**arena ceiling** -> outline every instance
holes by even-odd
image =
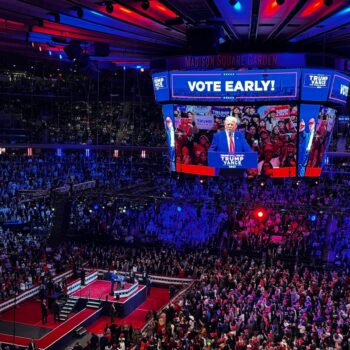
[[[350,57],[350,0],[344,0],[119,0],[0,0],[0,51],[28,55],[26,56],[68,60],[65,47],[71,45],[75,56],[77,46],[93,60],[111,62],[121,65],[148,66],[150,60],[171,55],[181,55],[189,52],[187,34],[197,29],[216,28],[219,42],[219,51],[251,52],[256,51],[302,51],[337,54],[346,57]],[[204,46],[208,39],[204,30],[199,38]]]

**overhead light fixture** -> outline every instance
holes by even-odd
[[[77,7],[76,11],[77,13],[78,18],[82,18],[84,16],[84,12],[82,7]]]
[[[60,23],[60,14],[56,13],[54,15],[54,19],[55,23]]]
[[[141,4],[142,9],[144,10],[148,10],[149,6],[150,8],[150,4],[149,0],[143,0]]]
[[[333,0],[324,0],[324,5],[329,7],[332,6],[333,2]]]
[[[276,3],[279,5],[283,5],[285,1],[286,0],[276,0]]]
[[[113,14],[114,9],[112,1],[106,1],[105,4],[107,13],[111,14],[112,12]]]
[[[242,9],[242,5],[240,1],[238,0],[230,0],[230,3],[232,3],[233,9],[237,11],[241,11]]]
[[[235,6],[238,0],[229,0],[229,4],[232,6]]]
[[[164,23],[169,26],[171,26],[180,25],[184,23],[184,20],[180,17],[174,17],[176,18],[172,18],[167,20],[166,19]]]

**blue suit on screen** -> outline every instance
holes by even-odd
[[[309,156],[310,150],[311,149],[307,150],[307,146],[309,145],[310,139],[314,137],[314,133],[308,132],[303,131],[303,132],[299,134],[299,176],[304,176],[305,174],[306,169]]]
[[[220,152],[229,152],[229,146],[226,131],[220,131],[216,133],[215,132],[209,151]],[[235,153],[246,152],[252,152],[252,150],[242,133],[236,130],[233,134],[234,140]]]

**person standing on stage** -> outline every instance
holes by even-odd
[[[117,308],[116,303],[112,303],[110,309],[111,324],[115,323],[114,322],[114,318],[116,317]]]
[[[60,304],[59,304],[57,299],[56,298],[53,304],[53,308],[54,320],[56,322],[60,321],[59,317],[60,311]]]
[[[31,339],[30,343],[28,345],[28,350],[36,350],[37,348],[35,344],[34,339]]]
[[[114,288],[115,284],[117,281],[117,272],[115,269],[111,275],[111,288],[110,295],[113,296],[114,294]]]
[[[82,266],[80,273],[81,281],[81,285],[84,286],[85,284],[86,273],[84,268]]]
[[[46,302],[44,299],[41,303],[42,322],[44,324],[46,324],[48,321],[48,309],[46,303]]]
[[[147,293],[147,297],[149,297],[151,293],[151,281],[149,277],[150,276],[146,276],[146,283]]]

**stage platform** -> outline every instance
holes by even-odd
[[[20,347],[26,347],[29,343],[31,339],[34,339],[37,347],[44,350],[58,350],[63,348],[65,343],[73,339],[73,331],[79,326],[86,326],[100,317],[101,310],[91,309],[86,308],[74,314],[66,321],[62,323],[58,323],[54,329],[51,329],[38,326],[32,326],[25,324],[16,323],[15,328],[12,322],[4,321],[0,321],[0,342],[3,343],[14,344]]]
[[[146,286],[140,285],[136,283],[132,284],[126,283],[123,289],[119,290],[115,290],[114,295],[120,294],[120,298],[118,301],[115,296],[110,296],[111,288],[111,282],[103,280],[95,280],[88,285],[73,293],[72,296],[79,297],[79,303],[80,307],[84,307],[89,300],[101,301],[101,305],[103,309],[103,314],[109,314],[109,310],[111,303],[117,303],[118,307],[118,314],[120,317],[124,317],[128,315],[138,307],[142,303],[146,300]],[[123,295],[127,295],[124,298]]]
[[[17,323],[6,321],[1,320],[0,323],[0,334],[14,334],[18,337],[30,338],[37,339],[43,338],[46,335],[51,332],[51,329],[44,327],[30,325],[16,322]]]
[[[74,340],[74,330],[79,326],[88,326],[94,322],[103,315],[109,315],[109,311],[112,303],[117,303],[118,317],[124,317],[128,315],[146,300],[146,287],[136,284],[125,284],[124,289],[118,290],[122,295],[128,295],[117,300],[114,296],[109,295],[111,286],[110,281],[96,280],[71,295],[79,298],[77,308],[78,312],[71,314],[66,322],[54,324],[50,321],[50,328],[37,322],[35,325],[17,322],[15,324],[9,319],[0,319],[0,343],[15,344],[22,347],[26,347],[33,337],[38,348],[48,350],[61,350],[70,341]],[[101,302],[98,308],[86,308],[89,300]],[[17,313],[21,312],[18,309]]]
[[[74,310],[70,315],[67,321],[60,323],[55,323],[53,317],[52,310],[49,309],[48,324],[41,324],[40,300],[32,296],[36,294],[36,286],[17,297],[17,301],[10,300],[5,302],[1,309],[0,318],[0,343],[14,344],[21,348],[25,348],[33,337],[37,346],[41,350],[62,350],[70,343],[77,340],[74,330],[80,326],[91,327],[95,330],[105,325],[105,321],[110,319],[110,308],[112,303],[117,303],[117,310],[116,321],[120,324],[131,324],[136,328],[140,328],[144,325],[147,312],[157,310],[169,300],[167,289],[151,288],[151,296],[147,299],[147,287],[137,283],[131,284],[126,283],[122,289],[117,290],[115,285],[115,294],[120,294],[119,300],[110,294],[111,282],[104,280],[97,280],[97,272],[93,269],[87,278],[88,285],[80,286],[80,279],[75,279],[69,283],[68,288],[69,295],[79,299]],[[167,285],[174,282],[183,284],[184,280],[159,276],[155,276],[153,282]],[[97,308],[87,307],[89,301],[97,301]],[[62,277],[70,276],[71,272],[66,272]],[[15,327],[13,320],[16,320]]]

